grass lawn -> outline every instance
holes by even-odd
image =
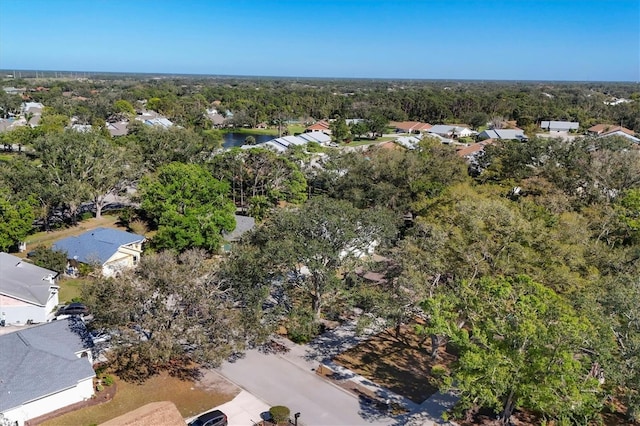
[[[422,403],[437,391],[437,387],[431,383],[431,369],[435,364],[448,366],[456,357],[441,349],[440,353],[441,359],[435,362],[431,360],[429,353],[430,349],[429,340],[420,348],[420,342],[424,339],[414,334],[412,326],[403,326],[399,339],[395,337],[395,332],[391,330],[384,331],[366,341],[336,357],[334,361],[343,366],[379,385],[384,387],[417,403]]]
[[[395,138],[391,137],[381,137],[374,140],[365,139],[359,140],[355,140],[351,142],[348,144],[340,144],[340,146],[348,147],[349,146],[354,146],[371,145],[380,143],[388,141],[395,140]]]
[[[288,129],[290,135],[294,135],[299,133],[303,133],[306,128],[305,126],[301,125],[290,125],[289,124]]]
[[[170,401],[175,404],[183,417],[187,418],[229,401],[238,393],[239,389],[220,378],[222,382],[217,386],[202,385],[189,381],[184,381],[164,374],[152,378],[141,385],[131,384],[116,378],[117,391],[113,400],[99,405],[88,407],[63,415],[42,423],[46,426],[66,426],[70,425],[85,426],[93,424],[99,424],[140,407],[148,403],[158,401]]]
[[[91,278],[86,277],[84,278],[65,278],[61,279],[58,283],[60,287],[59,294],[59,302],[62,304],[66,304],[71,303],[74,298],[80,298],[83,285],[90,282]]]
[[[279,132],[277,126],[266,129],[244,128],[234,128],[226,130],[229,132],[244,134],[252,134],[269,135],[277,137]],[[286,127],[290,135],[293,135],[297,133],[303,133],[306,127],[301,125],[290,125]]]
[[[4,154],[0,154],[0,162],[8,162],[12,161],[13,157],[13,155],[11,154],[6,154],[2,153]]]
[[[56,230],[48,232],[44,231],[28,236],[26,240],[28,251],[40,246],[50,247],[53,243],[59,239],[79,235],[89,230],[101,227],[107,227],[125,230],[125,228],[117,226],[118,216],[104,215],[99,219],[93,218],[80,222],[75,226]]]

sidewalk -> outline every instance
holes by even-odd
[[[350,381],[374,395],[382,401],[387,401],[402,405],[408,410],[407,414],[395,418],[398,424],[422,425],[451,424],[442,420],[442,414],[453,406],[458,398],[451,394],[436,393],[426,400],[419,404],[380,386],[346,368],[334,363],[333,359],[339,354],[356,346],[383,329],[383,324],[376,324],[362,335],[356,335],[356,321],[353,320],[325,333],[306,345],[299,345],[283,338],[276,338],[277,341],[287,347],[290,351],[277,355],[302,369],[315,372],[319,367],[324,366],[337,373],[341,380]],[[331,384],[340,388],[334,381],[324,379]],[[342,387],[342,390],[356,396]]]

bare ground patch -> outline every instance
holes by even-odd
[[[446,368],[454,361],[455,356],[447,352],[442,347],[439,351],[439,359],[435,361],[430,358],[430,346],[424,342],[424,337],[415,334],[411,325],[401,327],[400,332],[397,336],[393,330],[386,330],[372,337],[366,341],[339,355],[334,359],[336,363],[368,379],[374,383],[419,404],[426,400],[438,390],[432,371],[433,365],[440,365]]]

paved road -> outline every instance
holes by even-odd
[[[284,405],[289,407],[293,413],[300,412],[300,422],[306,426],[383,425],[395,424],[394,420],[359,404],[359,400],[351,394],[329,383],[318,376],[309,368],[303,368],[303,363],[294,364],[283,357],[274,354],[266,355],[256,350],[250,350],[243,358],[232,363],[226,362],[218,369],[222,375],[271,405]]]

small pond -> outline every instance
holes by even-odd
[[[241,146],[245,144],[245,141],[248,136],[253,136],[255,139],[257,144],[260,143],[266,142],[275,138],[276,136],[260,134],[240,133],[231,132],[223,134],[223,147],[228,148]]]

